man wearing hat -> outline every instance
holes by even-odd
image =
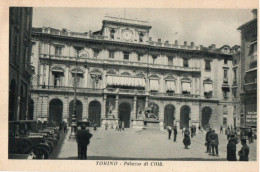
[[[246,139],[248,139],[246,137],[242,137],[242,138],[241,142],[242,146],[241,150],[238,152],[239,156],[239,161],[249,161],[248,154],[249,156],[249,148],[246,143]]]
[[[231,133],[230,138],[227,145],[227,160],[230,161],[237,161],[236,152],[236,144],[238,143],[237,139],[233,133],[232,135]]]
[[[211,134],[211,130],[212,130],[210,127],[206,134],[206,145],[207,149],[206,153],[211,153],[210,144],[209,135]]]
[[[209,135],[208,138],[209,136],[210,145],[212,149],[212,155],[215,156],[215,150],[216,152],[216,156],[218,156],[218,147],[219,143],[218,138],[218,134],[216,134],[214,128]]]
[[[89,129],[86,130],[86,126],[84,124],[81,126],[81,130],[77,132],[76,139],[78,146],[78,147],[80,150],[80,159],[87,159],[87,147],[90,142],[90,137],[91,139],[92,135],[89,131]]]

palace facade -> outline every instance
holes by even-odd
[[[234,125],[231,88],[233,79],[232,64],[233,49],[227,45],[217,48],[213,43],[210,47],[198,46],[192,42],[180,44],[176,40],[172,45],[168,40],[164,41],[160,39],[155,41],[149,35],[151,27],[148,22],[105,16],[100,31],[80,33],[64,29],[56,29],[48,27],[33,28],[32,41],[32,62],[36,71],[32,81],[33,85],[32,89],[33,115],[36,120],[60,122],[67,121],[70,125],[73,108],[74,90],[74,83],[77,89],[76,114],[78,120],[87,120],[100,126],[113,121],[123,121],[126,127],[139,127],[142,111],[152,103],[155,107],[155,113],[159,118],[161,128],[166,125],[176,124],[180,128],[195,125],[204,127],[209,124],[217,129],[222,125]]]

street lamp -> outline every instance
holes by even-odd
[[[75,140],[76,138],[76,129],[77,125],[76,112],[76,103],[77,97],[76,99],[77,83],[77,73],[78,71],[77,62],[79,55],[79,51],[83,48],[81,47],[73,47],[75,48],[77,53],[76,60],[76,68],[74,80],[74,96],[73,109],[72,116],[71,131],[69,138],[71,140]]]

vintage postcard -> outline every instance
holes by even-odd
[[[24,1],[23,3],[17,1],[3,3],[1,42],[4,61],[1,71],[4,96],[2,102],[2,123],[1,170],[38,171],[199,171],[258,171],[259,139],[257,88],[258,52],[257,48],[258,16],[258,3],[254,1],[213,1],[209,3],[205,1],[161,2],[157,1],[129,2],[77,1],[62,1],[45,3],[38,1]]]

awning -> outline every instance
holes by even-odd
[[[50,70],[53,72],[57,72],[64,73],[64,70],[60,67],[54,67]]]
[[[213,91],[213,85],[211,84],[204,84],[204,92],[208,93]]]
[[[159,80],[155,79],[157,80],[153,79],[150,79],[150,90],[154,90],[155,91],[159,90]]]
[[[182,90],[183,92],[187,92],[190,93],[191,91],[191,83],[189,82],[182,82]]]
[[[175,91],[175,82],[173,81],[166,81],[166,90],[169,91]]]
[[[122,76],[112,76],[108,75],[107,78],[107,85],[111,85],[126,86],[141,87],[145,87],[145,79],[143,78],[138,78]]]

